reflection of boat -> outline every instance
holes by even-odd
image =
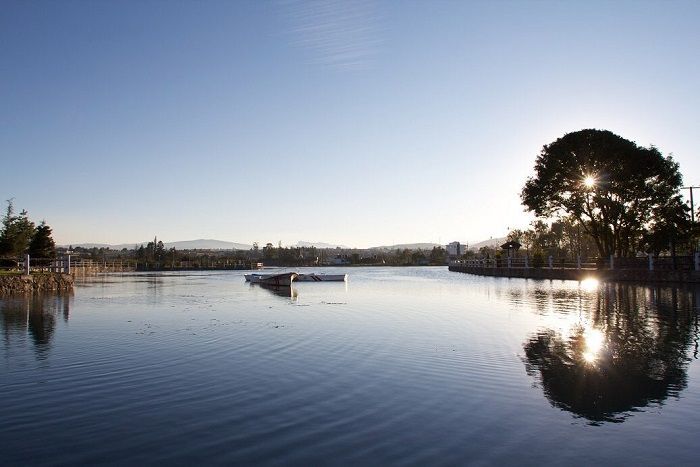
[[[312,273],[308,274],[299,274],[295,281],[304,282],[326,282],[330,281],[343,282],[347,280],[347,274],[321,274]]]
[[[270,274],[259,274],[255,273],[251,274],[245,274],[245,280],[252,283],[256,283],[273,286],[291,286],[292,282],[297,278],[298,274],[291,272],[286,273]]]
[[[251,287],[259,287],[268,291],[274,295],[285,298],[293,300],[297,300],[298,292],[294,287],[290,286],[274,286],[263,284],[256,285],[251,285]]]

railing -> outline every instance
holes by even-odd
[[[558,259],[551,256],[544,258],[519,257],[515,258],[497,258],[463,259],[451,261],[450,266],[457,266],[479,268],[530,268],[595,269],[658,270],[700,271],[700,252],[690,256],[656,256],[650,255],[646,257],[624,258],[611,257],[607,258],[594,258],[584,261],[579,258],[573,261],[569,259]]]
[[[232,259],[223,259],[201,258],[202,259],[190,260],[162,261],[140,261],[135,266],[136,270],[141,271],[179,271],[202,270],[254,270],[263,268],[263,263],[255,261]]]
[[[71,262],[70,273],[76,276],[92,275],[101,273],[124,272],[135,271],[137,263],[132,260],[104,260],[100,261],[96,260],[79,258]]]
[[[7,273],[27,274],[36,273],[59,273],[68,272],[69,268],[69,258],[30,258],[29,254],[21,258],[4,258],[0,259],[0,271]]]
[[[28,254],[21,258],[0,258],[0,272],[19,274],[46,273],[67,273],[76,276],[81,276],[105,273],[139,271],[176,271],[199,270],[254,270],[263,268],[263,263],[256,261],[244,260],[200,258],[196,260],[158,261],[148,261],[144,260],[138,261],[132,259],[102,260],[85,259],[68,256],[54,259],[40,258],[30,258]]]
[[[23,258],[17,259],[0,259],[0,270],[9,273],[25,274],[42,273],[63,273],[81,276],[82,275],[89,275],[106,272],[119,272],[132,271],[136,269],[136,263],[128,260],[102,261],[97,261],[89,259],[73,258],[69,255],[61,258],[32,258],[27,254]]]

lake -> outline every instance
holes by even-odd
[[[291,289],[273,290],[245,283],[242,271],[220,272],[105,275],[79,282],[71,295],[0,298],[0,458],[3,465],[149,464],[370,465],[556,464],[697,465],[697,442],[700,438],[699,289],[678,287],[494,278],[448,272],[446,267],[424,268],[348,268],[348,283],[299,283]]]

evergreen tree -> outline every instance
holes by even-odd
[[[29,220],[27,211],[23,210],[18,216],[14,216],[14,208],[12,199],[9,199],[6,214],[3,218],[2,223],[2,229],[0,232],[0,255],[11,256],[17,256],[26,253],[35,231],[34,223]]]
[[[6,213],[2,220],[2,227],[0,230],[0,255],[11,255],[13,248],[13,242],[10,237],[12,233],[12,226],[15,221],[16,217],[14,214],[13,200],[9,199],[7,202],[7,206]]]
[[[14,224],[15,241],[14,246],[14,254],[17,255],[26,254],[28,251],[30,243],[35,233],[36,228],[34,223],[28,219],[28,211],[23,210]]]
[[[154,256],[157,261],[161,260],[165,257],[166,251],[164,244],[162,241],[158,241],[155,245],[154,252]]]
[[[47,225],[45,221],[42,221],[40,225],[37,227],[29,245],[29,255],[34,258],[48,258],[52,259],[56,257],[56,252],[55,243],[52,237],[52,231],[51,227]]]

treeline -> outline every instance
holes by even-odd
[[[543,264],[550,255],[557,261],[576,262],[579,256],[583,262],[602,258],[593,237],[588,233],[576,222],[566,218],[560,221],[556,221],[549,224],[541,220],[537,220],[531,223],[530,228],[524,230],[516,229],[509,231],[506,242],[517,242],[521,248],[510,252],[511,256],[517,258],[522,258],[526,256],[533,259],[535,264]],[[641,250],[640,254],[690,255],[693,251],[693,238],[690,234],[682,238],[678,237],[674,240],[668,238],[661,242],[656,249],[648,248]],[[497,258],[506,257],[509,253],[498,246],[492,247],[482,247],[478,251],[472,250],[463,255],[463,259],[486,258]]]
[[[52,259],[56,257],[56,247],[52,235],[52,228],[42,220],[38,227],[29,218],[27,210],[22,210],[19,214],[15,214],[13,200],[9,199],[7,203],[6,212],[2,219],[2,226],[0,230],[0,258],[14,260],[26,254],[38,259]]]
[[[261,250],[255,243],[251,252],[253,258],[261,258],[266,264],[290,266],[315,265],[379,265],[406,266],[439,265],[446,265],[446,252],[444,248],[435,246],[431,251],[402,249],[390,250],[366,249],[319,249],[315,247],[283,247],[279,244],[276,248],[272,243],[267,243]]]
[[[133,249],[86,248],[80,247],[60,249],[62,253],[70,253],[77,257],[99,261],[133,261],[150,268],[201,268],[231,266],[237,263],[262,262],[267,266],[284,266],[293,267],[331,265],[372,265],[407,266],[446,265],[446,253],[443,247],[435,247],[430,251],[401,249],[396,250],[352,249],[321,249],[314,247],[284,247],[280,245],[276,247],[270,242],[261,248],[256,244],[249,250],[178,250],[174,248],[166,248],[164,242],[155,239],[146,245],[135,245]]]
[[[569,219],[564,219],[549,224],[541,220],[537,220],[531,223],[530,228],[524,230],[520,229],[512,229],[507,236],[507,242],[516,242],[520,244],[520,248],[511,252],[512,256],[518,257],[545,258],[551,256],[557,260],[574,261],[580,256],[583,261],[597,257],[599,253],[593,238],[575,222]],[[464,256],[468,258],[477,257],[497,257],[509,254],[498,247],[483,247],[477,252],[469,252]]]

